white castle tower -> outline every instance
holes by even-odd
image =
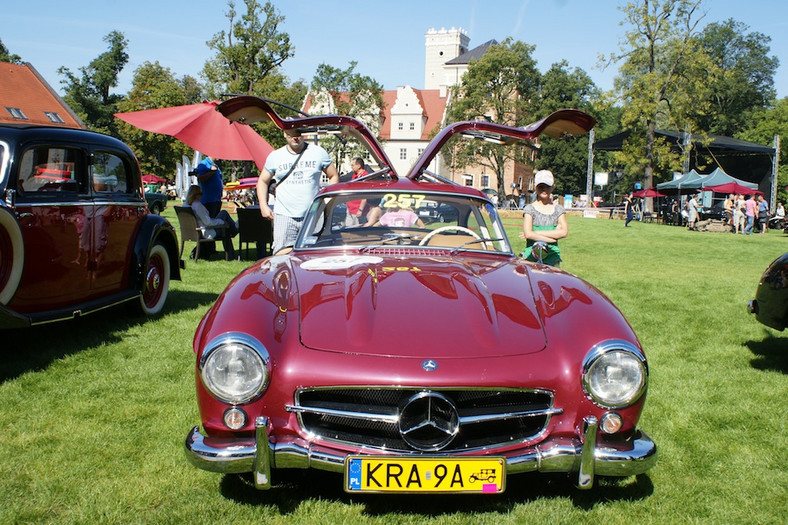
[[[432,28],[426,33],[425,46],[426,53],[424,89],[430,90],[435,89],[440,89],[445,82],[444,77],[444,64],[448,61],[453,59],[468,51],[469,38],[466,31],[461,28],[457,29],[452,27],[449,31],[443,28],[439,30]]]

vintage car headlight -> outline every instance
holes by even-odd
[[[635,402],[646,389],[648,372],[645,357],[636,346],[626,341],[616,340],[602,343],[594,347],[585,358],[583,365],[583,387],[586,393],[598,404],[604,407],[617,408],[628,406]]]
[[[202,355],[200,362],[200,374],[204,385],[214,397],[229,404],[238,404],[247,402],[255,398],[263,392],[268,384],[270,376],[268,353],[264,346],[255,339],[245,334],[235,333],[227,333],[211,341]]]

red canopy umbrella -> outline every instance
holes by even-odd
[[[634,197],[642,198],[657,197],[665,197],[668,196],[658,191],[654,187],[650,187],[633,193]]]
[[[749,195],[752,194],[759,194],[763,195],[763,192],[734,182],[729,182],[721,185],[711,186],[700,188],[704,191],[710,191],[718,193],[737,194],[737,193]]]
[[[211,157],[232,160],[253,160],[259,169],[263,170],[265,159],[274,149],[249,126],[230,121],[216,110],[217,101],[205,101],[198,104],[179,106],[122,113],[115,113],[116,117],[136,127],[147,131],[171,136],[200,152]]]
[[[166,179],[157,176],[152,174],[147,174],[142,176],[142,182],[146,184],[160,184],[166,182]]]

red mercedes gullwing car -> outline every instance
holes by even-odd
[[[314,199],[295,246],[257,262],[233,279],[199,324],[194,339],[197,397],[202,423],[189,432],[185,446],[190,461],[199,468],[222,473],[251,473],[257,489],[270,489],[278,469],[315,468],[341,473],[348,493],[389,492],[502,493],[509,475],[533,471],[570,473],[580,488],[591,488],[596,476],[629,476],[649,470],[656,462],[656,445],[637,425],[646,397],[648,370],[646,357],[633,330],[619,310],[597,288],[562,270],[524,261],[514,253],[494,204],[480,191],[454,183],[430,169],[440,148],[469,137],[509,146],[539,137],[584,134],[596,121],[577,110],[561,110],[530,126],[515,128],[487,122],[458,122],[441,130],[406,176],[397,175],[383,150],[366,127],[354,118],[335,115],[282,119],[265,99],[243,96],[226,101],[217,108],[231,120],[249,123],[269,119],[279,127],[319,136],[326,133],[366,143],[374,171],[359,179],[326,187]],[[454,212],[444,214],[444,222],[425,220],[436,207]],[[360,221],[349,218],[348,209],[363,211]]]

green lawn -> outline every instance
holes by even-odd
[[[569,218],[570,236],[561,242],[565,269],[592,282],[613,299],[635,328],[647,352],[651,373],[648,400],[640,426],[658,443],[660,460],[648,474],[618,481],[603,480],[591,491],[578,492],[564,476],[524,475],[511,477],[505,494],[498,496],[352,496],[341,491],[341,476],[314,471],[274,474],[275,488],[259,493],[237,477],[204,472],[189,466],[182,448],[185,434],[199,419],[194,394],[192,338],[197,322],[228,281],[249,263],[218,260],[188,265],[181,282],[174,282],[164,316],[149,322],[127,317],[123,307],[69,322],[0,334],[0,523],[375,523],[386,524],[411,523],[788,523],[788,334],[766,329],[744,311],[767,264],[788,250],[788,236],[777,232],[749,237],[688,231],[678,227],[636,223],[626,230],[620,220]],[[509,219],[510,237],[516,238],[518,220]]]

